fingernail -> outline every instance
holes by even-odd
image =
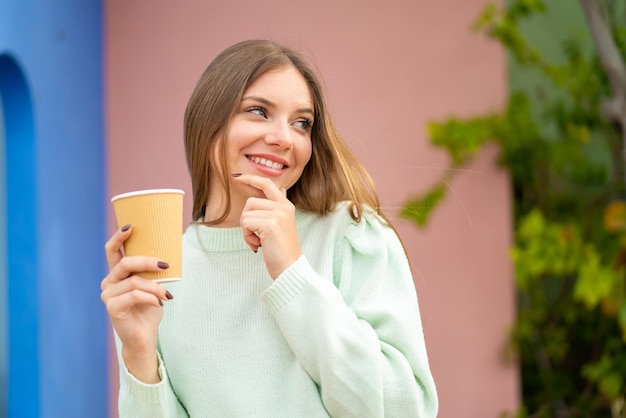
[[[158,261],[157,266],[161,269],[165,269],[169,268],[169,264],[165,262],[161,261]]]
[[[234,173],[233,172],[232,177],[239,177],[243,174],[241,173]]]
[[[169,300],[173,299],[173,295],[168,291],[166,290],[165,294],[167,299]]]
[[[129,224],[125,225],[121,228],[121,232],[125,232],[130,229],[131,225],[132,224]]]
[[[157,298],[159,302],[160,307],[161,306],[165,306],[164,305],[162,300]]]

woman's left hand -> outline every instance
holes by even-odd
[[[234,179],[262,191],[265,197],[249,197],[241,214],[240,222],[245,240],[253,251],[257,251],[259,247],[263,247],[263,255],[266,267],[272,279],[276,279],[282,272],[300,257],[301,253],[295,218],[295,206],[286,198],[286,190],[278,187],[268,178],[259,176],[242,174]]]

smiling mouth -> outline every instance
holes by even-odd
[[[280,170],[288,166],[286,166],[278,162],[274,162],[265,158],[252,156],[246,156],[248,159],[257,164],[265,166],[273,169]]]

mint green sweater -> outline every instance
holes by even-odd
[[[119,412],[121,418],[191,417],[310,418],[324,417],[387,418],[435,417],[438,409],[436,390],[429,367],[415,290],[405,253],[394,231],[374,214],[366,214],[358,225],[350,217],[344,205],[326,217],[298,211],[296,217],[303,255],[273,282],[265,269],[261,249],[255,254],[244,242],[240,228],[211,228],[192,224],[183,236],[183,277],[181,281],[165,285],[175,298],[165,303],[163,319],[159,329],[160,383],[151,385],[136,380],[122,364],[120,374]]]

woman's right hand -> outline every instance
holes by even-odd
[[[123,242],[131,235],[132,228],[128,225],[118,230],[105,245],[106,256],[109,267],[109,273],[101,282],[101,298],[104,303],[113,326],[122,344],[122,356],[129,372],[138,379],[146,383],[156,383],[161,380],[158,374],[157,343],[157,330],[163,314],[162,310],[163,300],[172,299],[171,294],[159,284],[141,277],[140,273],[165,269],[169,267],[166,262],[153,257],[123,256],[122,251]]]

